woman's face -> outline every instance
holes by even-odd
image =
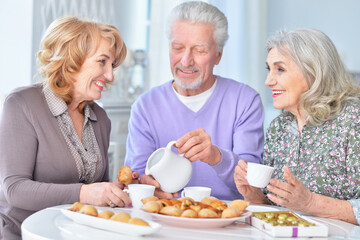
[[[299,100],[301,96],[304,92],[308,90],[308,86],[305,78],[301,70],[293,60],[281,54],[277,49],[274,48],[269,51],[266,63],[268,70],[267,77],[265,83],[272,91],[273,100],[273,104],[274,108],[279,109],[284,109],[289,111],[295,115],[299,114],[298,110]]]
[[[73,100],[79,103],[83,101],[88,101],[100,99],[102,90],[107,82],[113,81],[113,64],[115,59],[114,56],[114,49],[110,47],[110,43],[107,39],[102,38],[99,45],[94,54],[87,56],[79,71],[73,75],[74,79],[76,80],[74,83],[74,88],[72,94]]]

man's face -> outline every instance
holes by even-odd
[[[213,75],[213,66],[218,64],[221,58],[221,53],[217,53],[217,46],[214,40],[213,35],[214,30],[212,25],[199,23],[193,24],[186,21],[178,21],[173,24],[170,36],[170,52],[169,50],[171,69],[172,73],[175,79],[175,84],[183,90],[191,90],[188,95],[195,95],[205,91],[211,87],[215,79]]]

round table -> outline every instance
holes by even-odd
[[[22,225],[22,234],[23,240],[56,239],[99,239],[103,240],[130,239],[145,239],[141,237],[132,236],[109,232],[79,224],[76,223],[62,214],[61,209],[67,208],[71,205],[63,205],[45,209],[37,212],[25,219]],[[238,221],[228,226],[221,228],[206,228],[202,229],[190,228],[184,228],[176,227],[164,224],[160,230],[154,234],[146,236],[146,239],[170,239],[174,240],[195,239],[219,239],[223,240],[232,239],[275,239],[265,233],[247,224],[243,221]],[[310,216],[310,218],[321,223],[326,224],[329,228],[329,238],[311,238],[314,239],[360,239],[360,227],[342,221],[330,219],[319,218]],[[110,209],[113,211],[128,211],[134,217],[141,217],[149,220],[156,221],[151,214],[145,213],[140,210],[129,208]],[[263,211],[284,210],[284,209],[266,205],[251,205],[247,208],[251,211]],[[101,210],[109,209],[110,208],[104,207]],[[292,238],[280,238],[283,239],[294,239]],[[309,239],[307,238],[297,238],[300,239]]]

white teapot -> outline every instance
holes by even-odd
[[[188,183],[192,176],[192,165],[190,161],[181,155],[175,153],[170,149],[175,143],[177,141],[170,141],[165,148],[160,148],[153,152],[147,161],[145,172],[145,174],[154,176],[155,180],[159,182],[161,190],[165,192],[174,193],[180,190]]]

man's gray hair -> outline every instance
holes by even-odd
[[[227,19],[223,13],[219,9],[214,6],[204,2],[198,1],[192,1],[188,2],[185,2],[175,7],[171,12],[168,19],[167,30],[167,35],[170,40],[171,30],[172,26],[175,22],[183,20],[187,21],[191,23],[205,23],[213,25],[214,29],[214,34],[213,38],[217,45],[217,52],[221,52],[229,36],[228,33],[228,23]]]

